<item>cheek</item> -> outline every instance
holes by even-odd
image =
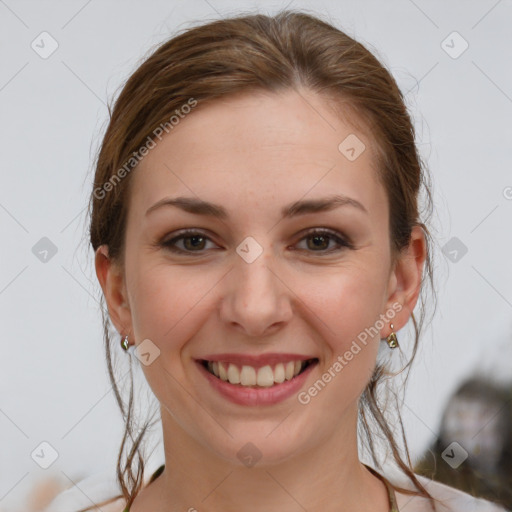
[[[134,260],[132,272],[133,279],[129,286],[131,293],[130,300],[134,333],[137,341],[147,338],[151,339],[162,351],[166,351],[173,347],[172,340],[183,340],[183,330],[189,323],[202,298],[209,287],[206,279],[192,279],[189,272],[173,268],[169,264],[161,263],[150,266],[139,260]]]
[[[373,271],[367,267],[341,272],[337,275],[328,277],[322,286],[316,287],[315,296],[309,295],[306,301],[314,301],[316,310],[326,325],[325,331],[329,333],[328,338],[338,341],[334,344],[342,350],[347,341],[355,337],[366,328],[373,326],[381,313],[384,303],[386,286],[387,282],[381,271]]]
[[[165,263],[149,265],[144,261],[134,259],[129,288],[131,292],[130,300],[134,336],[138,344],[147,338],[154,343],[159,351],[157,356],[150,364],[141,366],[147,382],[160,403],[165,404],[170,412],[186,408],[188,394],[184,394],[180,383],[186,380],[185,370],[180,357],[187,340],[194,336],[200,321],[200,316],[204,316],[204,295],[214,284],[208,284],[207,276],[192,280],[191,273]]]
[[[318,312],[320,320],[316,327],[326,351],[324,354],[325,362],[322,372],[324,381],[333,382],[330,393],[325,394],[325,400],[345,400],[350,401],[358,396],[366,385],[374,369],[380,342],[380,330],[382,322],[378,322],[384,304],[383,300],[386,281],[384,274],[377,266],[373,272],[366,267],[341,273],[330,277],[328,283],[315,288],[318,299],[310,308]],[[315,301],[315,295],[309,294],[309,301]]]

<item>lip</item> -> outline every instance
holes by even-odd
[[[232,384],[221,379],[213,375],[205,368],[200,360],[196,360],[199,370],[205,377],[209,383],[220,395],[234,403],[239,405],[250,406],[257,406],[272,405],[283,401],[293,395],[297,394],[305,382],[311,372],[318,364],[318,360],[308,366],[302,373],[288,381],[273,386],[269,388],[250,388]],[[210,360],[220,360],[218,359],[207,359]]]
[[[207,361],[228,363],[232,363],[240,366],[247,365],[258,369],[267,365],[274,366],[279,363],[286,363],[292,361],[304,361],[317,358],[312,355],[304,355],[289,353],[272,353],[257,355],[225,353],[221,354],[217,354],[207,355],[195,361]]]

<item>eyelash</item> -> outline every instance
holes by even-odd
[[[320,229],[315,228],[303,234],[304,235],[299,241],[316,236],[324,236],[337,243],[338,247],[334,249],[315,251],[304,250],[308,252],[323,254],[330,254],[334,252],[337,252],[345,248],[354,249],[353,244],[336,232],[324,228]],[[207,240],[211,241],[211,239],[203,233],[192,229],[182,231],[176,236],[169,240],[163,240],[158,245],[167,249],[172,252],[179,254],[186,254],[188,255],[196,253],[200,256],[205,250],[197,251],[191,251],[178,248],[175,245],[177,241],[196,236],[200,236]]]

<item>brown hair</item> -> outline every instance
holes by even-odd
[[[94,250],[103,244],[108,245],[110,259],[122,263],[131,171],[137,164],[136,154],[157,131],[159,126],[166,125],[182,106],[193,100],[198,104],[239,93],[261,91],[310,90],[355,112],[372,134],[377,147],[379,176],[387,192],[390,215],[390,243],[394,259],[409,244],[412,227],[418,225],[423,228],[427,242],[427,256],[422,283],[433,284],[429,229],[420,221],[419,196],[423,186],[427,214],[433,209],[425,170],[415,144],[415,132],[401,92],[391,74],[364,46],[330,24],[303,12],[283,11],[274,16],[255,14],[213,21],[184,31],[159,46],[127,80],[112,110],[109,106],[110,120],[97,157],[93,191],[90,202],[90,241]],[[401,448],[385,417],[384,407],[379,405],[378,386],[390,372],[379,364],[360,399],[359,426],[375,464],[379,467],[374,440],[380,437],[391,449],[395,462],[414,484],[415,491],[394,487],[400,491],[433,499],[414,474],[399,412]],[[103,306],[105,345],[109,374],[125,423],[125,430],[117,462],[117,478],[124,498],[130,507],[144,483],[144,459],[141,453],[141,442],[148,426],[147,421],[135,439],[133,435],[138,429],[133,420],[133,377],[130,364],[131,385],[128,405],[124,403],[114,375],[111,354],[111,342],[118,351],[118,337],[113,340],[109,337],[108,314]],[[404,368],[409,368],[415,356],[426,309],[421,299],[420,319],[412,317],[415,335],[411,358]],[[129,436],[133,442],[124,461],[123,454]],[[138,459],[137,474],[132,466],[136,455]]]

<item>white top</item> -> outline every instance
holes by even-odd
[[[75,512],[88,506],[92,508],[94,503],[99,503],[104,500],[111,498],[119,494],[117,481],[110,475],[103,473],[99,473],[78,481],[77,485],[59,494],[43,512]],[[485,500],[473,497],[466,493],[448,486],[431,480],[423,476],[416,475],[418,479],[432,496],[441,502],[436,504],[436,512],[507,512],[504,508]],[[425,498],[403,494],[395,491],[396,500],[399,512],[432,512],[429,501]],[[413,485],[406,476],[398,472],[394,473],[379,471],[388,481],[405,489],[414,489]],[[101,507],[102,512],[123,512],[125,507],[124,500],[119,499],[109,505]],[[152,471],[148,471],[149,475],[146,481],[146,486],[151,476],[157,468]]]
[[[476,498],[462,491],[420,475],[416,475],[418,480],[433,497],[440,501],[436,503],[436,512],[507,512],[505,508],[480,498]],[[411,496],[401,493],[395,491],[397,505],[399,512],[432,512],[429,500],[425,498],[416,496]],[[393,484],[398,485],[403,488],[414,490],[415,488],[406,475],[399,473],[391,473],[379,472]]]

